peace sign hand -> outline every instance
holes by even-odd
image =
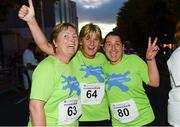
[[[152,43],[151,38],[150,36],[148,39],[148,47],[146,53],[146,60],[149,61],[153,60],[155,57],[159,49],[159,48],[156,44],[158,39],[157,36],[153,42],[152,44],[151,41]]]
[[[30,22],[34,17],[35,16],[33,2],[32,4],[32,0],[28,0],[29,6],[29,7],[25,5],[21,5],[23,6],[21,7],[18,14],[19,18],[27,22]]]

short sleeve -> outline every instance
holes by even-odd
[[[49,97],[50,97],[53,91],[54,87],[54,73],[53,69],[54,71],[53,65],[49,62],[44,61],[38,65],[33,74],[32,81],[31,93],[30,97],[31,99],[35,99],[40,100],[47,101]]]

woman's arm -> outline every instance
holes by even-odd
[[[149,83],[148,83],[150,86],[157,87],[159,86],[160,79],[159,77],[159,73],[156,62],[155,57],[159,49],[160,48],[156,45],[158,38],[155,38],[154,42],[152,43],[151,44],[151,39],[149,36],[148,41],[148,48],[146,52],[146,59],[148,67],[149,81]]]
[[[45,116],[44,107],[45,102],[39,100],[35,100],[31,99],[29,105],[30,114],[32,125],[33,126],[46,126],[46,120]]]
[[[34,38],[35,42],[42,51],[48,54],[54,55],[54,53],[52,45],[50,44],[45,36],[41,30],[35,18],[34,8],[33,5],[32,0],[28,0],[29,6],[29,7],[25,5],[22,5],[22,6],[19,11],[18,15],[20,19],[25,20],[28,25],[32,34],[33,38]]]

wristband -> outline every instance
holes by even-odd
[[[154,59],[150,58],[146,58],[146,61],[152,61]]]

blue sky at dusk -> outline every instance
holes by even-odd
[[[77,12],[79,24],[79,28],[80,28],[87,23],[91,22],[92,23],[96,24],[100,27],[102,31],[103,37],[110,31],[116,26],[116,17],[119,10],[127,0],[74,0],[76,3],[77,8]]]

